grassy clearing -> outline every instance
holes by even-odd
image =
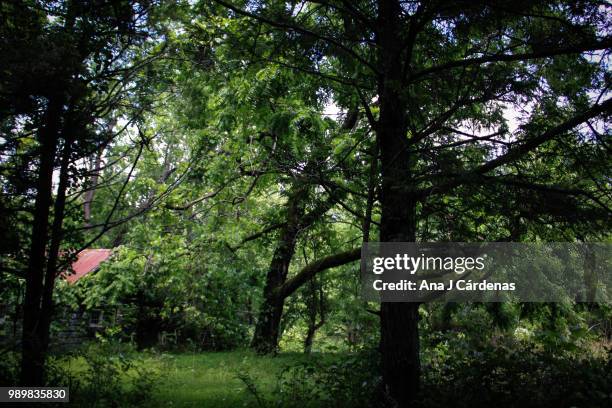
[[[177,354],[165,353],[158,355],[147,355],[145,359],[147,366],[159,371],[161,376],[155,387],[152,407],[238,407],[255,405],[255,398],[246,391],[244,383],[236,377],[238,373],[247,373],[256,381],[259,391],[266,396],[271,396],[278,375],[285,366],[309,359],[332,359],[335,355],[325,354],[315,354],[308,356],[298,353],[283,353],[275,357],[260,356],[248,351],[234,351],[230,352],[183,353]]]

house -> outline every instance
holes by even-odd
[[[95,337],[96,333],[105,329],[110,321],[108,314],[114,322],[117,317],[117,310],[107,311],[101,309],[87,310],[81,307],[75,310],[65,308],[62,310],[57,310],[56,322],[58,323],[59,329],[52,334],[52,344],[58,349],[69,349],[80,344],[84,341],[89,338]],[[112,251],[111,249],[85,249],[78,254],[76,259],[71,266],[71,272],[63,274],[63,278],[70,284],[74,284],[82,278],[87,275],[98,270],[101,264],[110,258]]]
[[[65,276],[66,281],[73,284],[86,275],[97,270],[102,262],[108,259],[112,253],[112,249],[86,249],[77,254],[77,260],[72,265],[73,273]]]
[[[59,323],[52,328],[52,343],[68,346],[81,342],[84,338],[93,336],[98,331],[104,329],[106,320],[110,320],[108,316],[104,316],[104,310],[95,310],[85,311],[84,309],[76,310],[57,309],[55,322]],[[109,259],[112,254],[112,249],[87,249],[80,252],[71,266],[72,272],[65,272],[62,276],[69,284],[73,284],[88,274],[97,270],[103,262]],[[17,343],[21,336],[21,310],[12,305],[7,305],[0,302],[0,345]],[[116,319],[116,311],[106,311],[111,317]]]

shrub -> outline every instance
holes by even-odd
[[[238,373],[238,378],[243,381],[248,392],[252,394],[259,408],[269,408],[273,407],[294,408],[334,407],[338,408],[381,407],[385,398],[380,398],[380,389],[381,379],[378,373],[378,353],[368,351],[327,361],[309,360],[285,367],[278,376],[273,395],[274,399],[266,399],[259,390],[254,380],[246,373]]]
[[[445,358],[433,358],[424,368],[423,388],[417,406],[425,408],[442,407],[519,407],[523,408],[536,407],[612,407],[612,350],[606,357],[584,357],[579,353],[554,355],[533,346],[519,343],[511,347],[493,347],[478,351],[447,353]]]
[[[478,350],[464,348],[436,350],[427,350],[423,366],[422,386],[414,406],[418,408],[479,407],[523,408],[540,407],[546,408],[581,407],[595,408],[612,407],[612,350],[602,357],[585,357],[586,353],[550,354],[542,348],[523,343],[512,343],[508,345]],[[308,408],[377,407],[396,407],[382,388],[377,353],[369,352],[324,362],[310,361],[298,363],[284,369],[278,378],[273,398],[264,396],[253,379],[244,372],[238,375],[260,408],[282,408],[304,407]]]
[[[143,359],[137,357],[129,345],[114,343],[92,343],[82,350],[53,359],[48,363],[47,374],[49,385],[70,387],[70,401],[74,406],[91,407],[115,407],[145,406],[151,397],[154,385],[160,375],[148,367]],[[72,363],[78,367],[71,368]]]
[[[19,373],[19,354],[9,349],[0,350],[0,386],[13,386],[18,383]]]

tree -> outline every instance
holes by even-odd
[[[354,146],[337,144],[337,140],[345,138],[350,134],[357,139],[364,137],[362,129],[357,129],[357,112],[347,115],[343,125],[324,117],[321,113],[325,96],[318,93],[321,87],[319,79],[291,71],[281,65],[258,64],[240,65],[241,51],[237,52],[231,43],[218,45],[215,39],[221,37],[226,27],[211,19],[189,24],[187,29],[193,30],[193,38],[187,47],[196,48],[187,54],[195,69],[205,77],[198,83],[190,83],[186,85],[190,92],[199,89],[197,95],[207,95],[210,100],[222,99],[220,106],[206,106],[196,116],[210,120],[199,125],[214,123],[214,115],[220,118],[215,134],[202,143],[219,143],[214,149],[223,152],[223,162],[231,165],[223,169],[223,183],[210,194],[169,207],[178,211],[191,210],[202,203],[226,196],[229,187],[246,183],[246,194],[231,198],[233,206],[249,202],[253,196],[268,194],[278,201],[278,207],[269,209],[269,214],[256,232],[244,236],[237,245],[231,247],[235,251],[260,238],[274,237],[270,262],[265,274],[263,298],[251,346],[261,353],[275,352],[278,345],[281,320],[285,299],[290,293],[281,296],[281,288],[287,281],[295,251],[305,233],[321,221],[346,195],[345,191],[337,187],[337,180],[357,178],[351,162]],[[228,21],[229,30],[240,30],[240,26]],[[208,62],[202,66],[198,62],[204,52]],[[212,85],[218,90],[213,95],[208,92]],[[204,167],[215,168],[212,159]],[[202,100],[193,100],[195,106],[202,104]],[[264,50],[270,44],[262,43]]]
[[[578,7],[566,2],[518,2],[509,8],[502,2],[406,2],[383,0],[372,2],[322,1],[302,2],[249,2],[248,7],[222,0],[216,0],[222,11],[211,7],[211,14],[228,13],[229,17],[252,24],[251,29],[231,33],[232,44],[244,44],[247,55],[251,44],[268,39],[276,44],[271,53],[250,54],[251,59],[279,64],[326,79],[341,107],[356,99],[376,134],[380,150],[381,189],[379,198],[381,208],[380,241],[416,241],[420,232],[420,215],[439,197],[454,197],[466,186],[479,187],[480,192],[495,193],[493,200],[506,200],[510,192],[497,187],[510,184],[512,194],[536,194],[550,205],[552,196],[579,201],[582,207],[595,209],[598,214],[609,214],[607,187],[590,183],[587,171],[577,165],[570,179],[559,181],[543,176],[536,163],[550,155],[567,158],[575,151],[562,148],[565,142],[582,151],[591,151],[601,158],[607,148],[599,136],[606,126],[588,124],[610,114],[611,101],[604,99],[609,82],[604,63],[612,41],[607,34],[609,7],[598,2],[584,2]],[[383,303],[380,312],[381,344],[383,379],[392,397],[402,406],[409,405],[419,388],[419,304]],[[513,130],[507,121],[510,106],[519,114],[521,125]],[[532,219],[555,210],[549,205],[526,211]],[[580,188],[569,188],[570,182],[579,182]],[[610,218],[597,216],[599,225]]]
[[[279,240],[273,254],[264,288],[264,300],[261,307],[252,343],[253,348],[262,353],[268,353],[275,352],[278,346],[280,324],[285,300],[298,287],[306,281],[302,282],[290,290],[285,289],[288,283],[289,269],[296,247],[299,235],[323,218],[328,211],[335,206],[341,194],[336,190],[329,191],[326,198],[316,200],[312,205],[311,197],[314,189],[325,183],[325,179],[334,178],[329,169],[337,167],[335,163],[326,160],[329,156],[329,152],[323,147],[325,143],[315,139],[314,148],[310,154],[306,153],[295,157],[291,157],[291,168],[298,169],[289,173],[289,186],[286,193],[287,199],[283,213],[284,218],[279,228]],[[357,260],[359,255],[342,258],[343,263]],[[316,138],[325,133],[325,129],[313,129]],[[354,122],[343,126],[345,130],[353,128]],[[313,137],[301,133],[302,139],[307,140]],[[281,134],[274,137],[281,140],[288,138]],[[286,164],[288,158],[285,154],[281,153]],[[336,261],[333,266],[338,266],[344,264]],[[317,272],[326,269],[321,267]],[[311,210],[307,210],[309,203]],[[298,275],[304,274],[302,270]]]
[[[33,203],[25,277],[26,284],[23,318],[21,381],[23,385],[43,385],[45,359],[53,310],[53,296],[55,280],[63,268],[63,242],[69,241],[64,225],[68,207],[68,193],[81,178],[78,162],[109,142],[108,132],[97,132],[96,121],[113,113],[122,99],[135,68],[128,64],[139,58],[133,46],[141,42],[149,4],[145,2],[127,2],[100,6],[86,2],[70,1],[60,2],[16,1],[3,5],[2,44],[6,65],[1,76],[3,108],[1,120],[5,129],[3,151],[16,163],[20,163],[16,170],[22,174],[33,174],[25,183],[24,193]],[[57,174],[57,188],[54,189],[54,174]]]

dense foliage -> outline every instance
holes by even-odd
[[[554,303],[376,304],[362,300],[357,260],[362,243],[370,241],[447,242],[610,242],[610,118],[612,102],[609,98],[612,6],[598,1],[456,1],[156,1],[14,0],[0,3],[0,298],[1,384],[70,384],[82,406],[144,405],[159,378],[136,356],[157,359],[159,351],[200,353],[251,348],[261,355],[281,352],[338,353],[333,359],[306,359],[281,370],[271,393],[247,372],[237,373],[256,404],[263,406],[610,406],[612,310],[608,304]],[[91,247],[112,249],[112,257],[75,282],[69,284],[70,265]],[[588,296],[599,290],[596,273],[584,280]],[[77,379],[70,367],[76,360],[82,371]]]

